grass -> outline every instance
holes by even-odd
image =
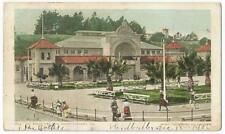
[[[183,88],[178,88],[174,89],[171,89],[167,90],[167,98],[169,102],[170,105],[177,104],[181,104],[188,103],[190,99],[191,96],[189,91],[188,91]],[[150,104],[159,104],[159,94],[160,96],[159,90],[131,90],[127,92],[131,93],[147,95],[150,95]],[[196,92],[194,93],[210,93],[211,91],[209,87],[203,86],[197,86],[199,87],[195,87],[194,91]]]

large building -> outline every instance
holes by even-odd
[[[118,27],[116,31],[109,32],[103,31],[77,31],[73,37],[64,40],[54,44],[50,43],[48,40],[43,38],[33,44],[29,46],[27,56],[22,58],[16,58],[16,82],[33,81],[38,81],[39,79],[37,76],[38,73],[48,75],[49,73],[49,68],[51,68],[53,63],[57,63],[64,64],[69,70],[69,74],[65,80],[70,81],[91,80],[87,67],[88,61],[93,60],[97,60],[102,57],[108,58],[109,56],[113,60],[120,58],[126,60],[128,65],[130,66],[130,70],[124,75],[124,79],[133,79],[135,75],[141,78],[143,74],[141,72],[140,66],[140,62],[142,58],[147,59],[157,59],[162,56],[162,48],[160,47],[143,42],[141,42],[140,37],[142,35],[134,33],[125,20],[120,27]],[[56,79],[49,76],[45,79],[48,81],[55,81]],[[105,75],[103,73],[99,79],[105,79]]]

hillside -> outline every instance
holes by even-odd
[[[14,48],[16,57],[17,56],[26,55],[27,53],[26,48],[31,45],[37,41],[41,38],[41,35],[16,35],[15,42],[15,46]],[[68,38],[72,36],[73,35],[59,35],[53,34],[55,35],[45,35],[43,36],[51,42],[51,43],[55,43],[63,40]]]

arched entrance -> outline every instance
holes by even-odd
[[[73,73],[73,80],[76,81],[82,81],[83,79],[84,72],[83,71],[82,67],[78,66],[74,68]]]
[[[135,69],[137,62],[136,63],[137,58],[136,55],[137,57],[137,52],[136,48],[137,46],[132,42],[122,42],[118,44],[115,48],[114,55],[115,53],[115,58],[118,59],[122,59],[127,61],[127,65],[129,66],[129,70],[125,73],[123,75],[123,79],[133,79],[136,74],[136,70]]]
[[[119,55],[121,59],[122,58],[129,60],[131,60],[135,57],[132,56],[136,56],[136,52],[134,46],[129,43],[123,42],[125,43],[121,43],[116,47],[115,52],[115,57],[118,58],[119,58]]]

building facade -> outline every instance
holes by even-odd
[[[149,59],[155,58],[162,57],[162,48],[160,47],[143,42],[142,43],[140,39],[141,35],[136,33],[131,29],[125,20],[120,27],[118,27],[116,31],[109,32],[103,31],[77,31],[74,36],[54,44],[50,43],[48,40],[43,38],[33,44],[29,47],[26,60],[16,59],[16,66],[19,65],[26,71],[20,72],[16,70],[16,81],[24,82],[25,81],[38,81],[39,79],[37,76],[38,72],[43,75],[47,75],[46,81],[55,81],[56,78],[48,76],[49,72],[49,68],[51,68],[53,63],[57,63],[65,65],[69,70],[69,74],[64,80],[71,81],[82,81],[91,80],[88,70],[87,65],[88,61],[93,60],[97,60],[102,57],[106,58],[111,57],[112,61],[116,59],[121,58],[127,61],[127,63],[130,67],[129,71],[123,75],[124,79],[133,79],[135,75],[140,78],[142,77],[141,68],[141,58]],[[105,79],[105,75],[102,73],[99,79]],[[20,74],[23,73],[23,75]]]

